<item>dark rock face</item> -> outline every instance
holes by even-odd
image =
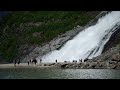
[[[113,57],[112,61],[120,62],[120,53],[118,53],[112,56],[112,59]]]
[[[110,61],[115,58],[114,56],[120,52],[120,46],[118,45],[115,47],[113,47],[108,50],[102,54],[98,56],[93,58],[92,60],[95,61],[100,61],[98,60],[105,61]],[[114,57],[114,58],[113,59],[113,57]]]
[[[109,40],[105,45],[102,53],[106,52],[108,50],[113,47],[114,47],[118,44],[120,43],[120,27],[118,27],[118,30],[112,34],[112,35]]]
[[[21,46],[18,50],[18,54],[16,58],[14,59],[19,58],[21,58],[21,61],[23,58],[24,57],[34,50],[34,49],[36,46],[35,45],[31,45],[31,46],[27,44],[23,45],[21,45]],[[32,59],[35,57],[31,58]],[[21,56],[22,56],[23,57],[21,57]],[[28,60],[28,59],[27,58],[27,60]],[[26,60],[26,62],[27,62],[27,61]]]

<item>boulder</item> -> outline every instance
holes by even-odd
[[[63,64],[62,63],[61,68],[67,68],[65,67],[69,64]]]
[[[117,65],[113,65],[115,66],[111,69],[116,69],[117,67]]]
[[[112,56],[112,59],[113,57],[112,61],[116,61],[120,62],[120,53],[118,53]]]

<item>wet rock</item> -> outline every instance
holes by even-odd
[[[116,28],[116,30],[111,36],[109,40],[105,45],[103,50],[102,53],[106,52],[108,50],[113,47],[117,47],[115,46],[120,43],[119,40],[120,42],[120,26]]]
[[[67,68],[65,67],[69,64],[65,64],[61,65],[61,68]]]
[[[120,54],[118,53],[112,56],[113,57],[112,61],[116,61],[120,62]]]
[[[115,66],[111,69],[116,69],[117,67],[117,65],[113,65]]]
[[[118,62],[116,68],[114,68],[119,70],[120,68],[120,62]]]
[[[69,65],[66,65],[65,68],[69,68]]]
[[[84,69],[90,68],[89,67],[89,63],[85,63],[87,64],[84,64],[80,67]]]
[[[92,65],[92,67],[91,65],[92,69],[95,69],[96,65]]]
[[[117,64],[119,62],[114,61],[110,61],[109,64]]]
[[[43,64],[43,66],[47,66],[47,64]]]
[[[116,57],[116,56],[120,51],[120,46],[118,45],[115,47],[113,47],[109,49],[109,50],[98,56],[93,58],[92,60],[94,61],[98,61],[99,60],[104,62],[107,61],[107,62],[111,61],[119,61],[119,57]],[[117,58],[118,58],[118,59],[117,60]],[[113,59],[114,59],[115,60],[113,60]]]
[[[53,64],[50,64],[50,66],[53,65],[55,65],[55,63],[51,63]]]

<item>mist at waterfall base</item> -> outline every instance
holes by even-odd
[[[45,55],[41,58],[43,62],[55,62],[56,58],[58,62],[70,61],[71,63],[73,60],[77,60],[82,59],[84,61],[85,58],[93,59],[92,58],[97,56],[101,54],[103,49],[104,49],[104,45],[106,44],[110,37],[115,31],[116,29],[120,24],[120,11],[114,11],[110,12],[104,16],[100,18],[99,18],[98,22],[94,25],[87,28],[83,30],[76,35],[73,39],[68,41],[60,50],[56,50],[52,51]],[[37,58],[38,59],[40,59],[39,55]]]

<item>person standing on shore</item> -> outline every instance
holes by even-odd
[[[79,59],[79,62],[82,62],[82,59]]]
[[[16,65],[17,61],[15,59],[14,61],[14,65],[16,68]]]
[[[18,62],[18,67],[20,63],[20,60],[19,58],[17,64]]]
[[[57,59],[55,61],[57,64]]]
[[[34,62],[36,66],[37,61],[35,57],[32,61],[33,64]]]
[[[34,60],[35,66],[37,62],[37,61],[35,58]]]
[[[28,60],[27,62],[29,67],[29,63],[30,61]]]
[[[42,61],[42,59],[40,59],[40,64]]]
[[[32,63],[31,59],[29,60],[30,64]]]

